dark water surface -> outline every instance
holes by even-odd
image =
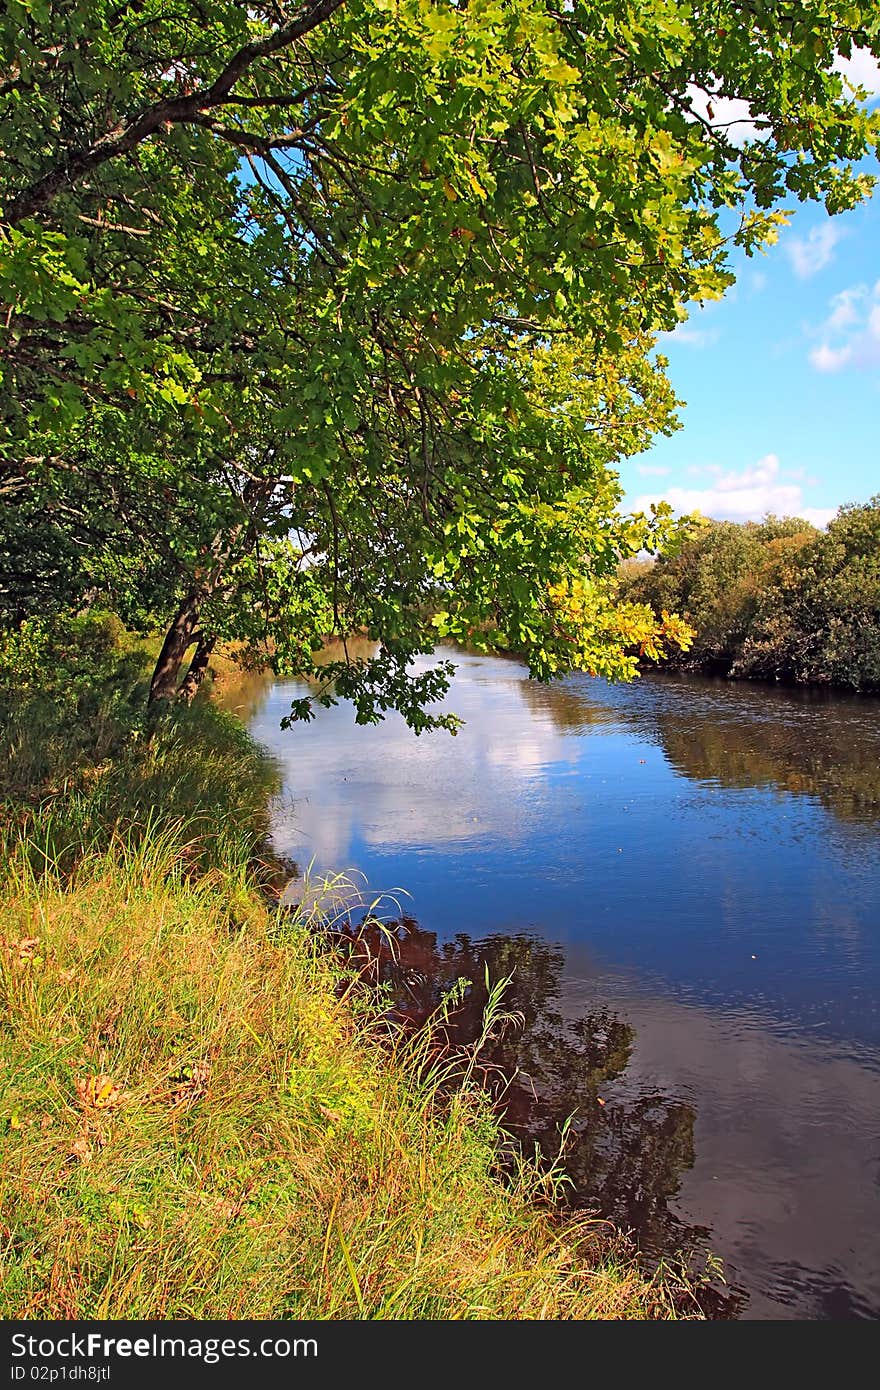
[[[316,870],[360,869],[374,890],[404,889],[424,967],[420,979],[515,972],[510,997],[529,1025],[512,1061],[521,1068],[511,1110],[522,1131],[551,1148],[558,1123],[577,1106],[571,1166],[575,1195],[631,1226],[647,1249],[705,1241],[725,1262],[730,1282],[746,1292],[745,1317],[877,1317],[880,1312],[880,701],[824,697],[690,677],[650,676],[627,688],[576,676],[552,688],[534,685],[515,661],[445,652],[459,667],[448,704],[467,720],[456,739],[442,732],[415,738],[395,715],[375,728],[357,728],[348,707],[318,712],[317,722],[282,733],[278,723],[302,687],[283,682],[263,691],[250,727],[284,764],[287,790],[274,821],[277,848]]]

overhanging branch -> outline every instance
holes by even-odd
[[[236,84],[258,60],[289,46],[322,24],[340,7],[344,0],[317,0],[303,8],[295,19],[264,38],[244,45],[228,62],[212,84],[188,95],[171,97],[155,102],[126,124],[121,122],[86,149],[75,151],[11,200],[4,213],[4,222],[13,226],[36,214],[64,189],[107,161],[129,152],[165,125],[195,123],[203,114],[226,104]]]

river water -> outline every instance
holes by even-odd
[[[281,732],[279,722],[303,687],[287,681],[262,689],[249,712],[252,731],[279,758],[286,782],[273,824],[276,848],[317,871],[357,869],[375,892],[396,890],[417,948],[411,993],[462,974],[475,981],[514,973],[508,996],[527,1026],[505,1058],[521,1070],[511,1094],[511,1126],[551,1151],[567,1114],[576,1113],[567,1156],[572,1198],[628,1225],[647,1251],[711,1249],[723,1260],[736,1311],[748,1318],[877,1318],[880,1300],[880,702],[657,674],[623,687],[577,675],[549,688],[536,685],[516,661],[441,651],[459,667],[447,703],[467,721],[459,734],[412,735],[396,715],[376,727],[358,728],[348,706],[318,711],[316,722]]]

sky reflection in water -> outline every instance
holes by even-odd
[[[448,702],[467,722],[455,739],[441,732],[416,739],[395,715],[376,728],[357,728],[348,707],[318,712],[317,722],[282,733],[277,725],[301,686],[282,682],[260,693],[250,727],[284,765],[286,789],[274,823],[278,849],[320,869],[360,869],[374,890],[407,889],[407,912],[442,938],[530,937],[562,947],[552,1009],[571,1022],[602,1009],[616,1011],[635,1032],[622,1075],[602,1088],[609,1118],[654,1096],[695,1110],[692,1165],[680,1154],[680,1189],[668,1202],[674,1217],[712,1229],[711,1242],[750,1292],[747,1316],[878,1316],[880,1299],[880,704],[688,678],[652,677],[625,688],[578,676],[552,687],[536,686],[516,662],[447,652],[460,667]]]

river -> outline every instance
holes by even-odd
[[[376,727],[357,727],[347,706],[318,711],[316,722],[281,732],[279,722],[303,687],[286,681],[262,688],[249,709],[251,732],[279,758],[286,783],[273,821],[276,849],[317,870],[357,869],[375,891],[398,891],[424,966],[413,981],[514,972],[509,998],[526,1019],[526,1036],[508,1050],[520,1072],[511,1107],[513,1126],[551,1150],[566,1114],[576,1111],[567,1161],[575,1200],[617,1218],[648,1249],[711,1249],[723,1260],[737,1313],[750,1318],[877,1318],[880,1303],[880,702],[653,673],[626,687],[580,676],[540,687],[512,660],[441,651],[459,667],[446,705],[467,721],[456,738],[443,732],[414,737],[396,715]]]

